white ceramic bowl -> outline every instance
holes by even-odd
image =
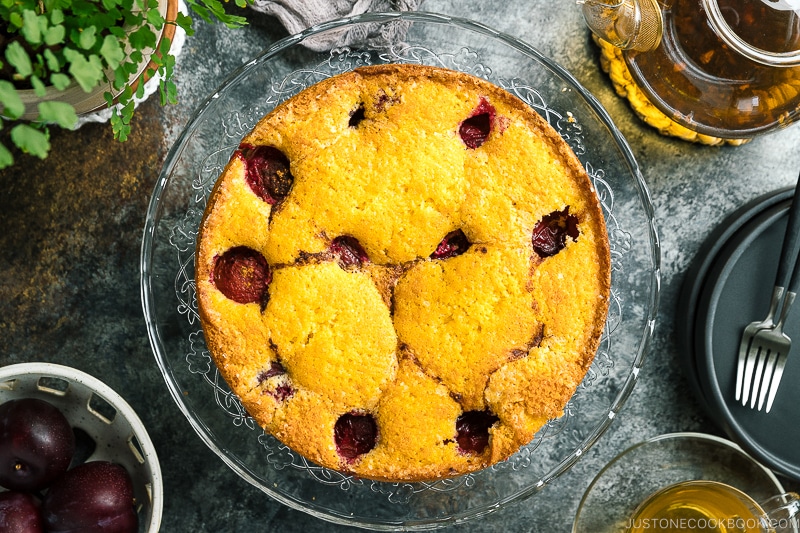
[[[20,363],[0,368],[0,404],[16,399],[35,398],[47,401],[59,409],[66,417],[72,427],[82,430],[78,443],[94,443],[94,448],[78,445],[78,450],[85,449],[90,453],[85,460],[112,461],[124,466],[132,478],[139,519],[139,533],[158,533],[160,525],[163,503],[163,487],[160,467],[155,449],[145,428],[137,415],[121,396],[99,380],[74,368],[48,363]]]

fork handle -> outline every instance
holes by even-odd
[[[776,285],[781,287],[788,288],[792,292],[797,293],[798,284],[800,284],[800,280],[797,271],[797,258],[800,253],[800,200],[794,196],[789,211],[789,217],[783,242],[776,278]],[[794,194],[797,195],[797,187]]]
[[[778,323],[781,327],[785,321],[790,309],[794,302],[799,288],[800,290],[800,260],[797,260],[794,266],[788,288],[784,297]]]

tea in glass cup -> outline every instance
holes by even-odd
[[[681,482],[666,487],[649,496],[636,510],[628,523],[628,533],[679,533],[696,532],[719,533],[778,533],[798,530],[797,516],[791,510],[797,503],[791,494],[781,496],[779,501],[769,500],[770,512],[742,491],[726,484],[714,481],[699,480]]]

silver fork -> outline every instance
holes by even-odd
[[[735,390],[735,400],[746,404],[751,386],[756,357],[748,359],[748,354],[750,350],[753,339],[758,331],[766,328],[770,328],[774,326],[774,318],[785,291],[785,284],[777,282],[773,289],[768,313],[764,320],[751,322],[743,331],[742,337],[739,348]],[[781,278],[780,272],[777,279]]]
[[[796,259],[800,251],[800,201],[793,201],[785,234],[769,311],[764,321],[751,323],[745,328],[740,345],[735,394],[737,399],[745,406],[750,398],[750,408],[755,408],[758,400],[758,410],[762,410],[766,398],[766,412],[770,412],[781,379],[791,345],[791,340],[783,331],[784,324],[796,296],[800,282],[800,262]],[[780,304],[782,305],[777,323],[773,321]]]
[[[766,412],[770,411],[782,377],[788,354],[791,348],[791,340],[783,331],[783,326],[787,315],[796,295],[796,290],[794,291],[790,288],[786,295],[780,318],[773,328],[764,328],[756,333],[751,349],[757,352],[752,357],[758,357],[755,369],[750,407],[754,408],[756,404],[756,395],[758,392],[758,411],[762,409],[766,397]],[[743,405],[747,403],[747,389],[742,400]]]

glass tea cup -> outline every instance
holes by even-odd
[[[796,514],[800,508],[796,495],[787,493],[774,473],[756,461],[731,441],[708,434],[683,432],[661,435],[631,446],[612,459],[595,477],[587,488],[580,502],[573,524],[572,533],[620,533],[669,531],[669,522],[657,523],[654,518],[661,518],[659,514],[643,515],[645,505],[670,488],[705,483],[704,487],[726,486],[743,495],[754,510],[745,512],[743,517],[754,516],[759,528],[765,515],[771,529],[713,529],[708,527],[708,514],[705,522],[696,523],[703,515],[683,516],[683,522],[675,522],[677,531],[710,533],[714,532],[737,533],[755,531],[759,533],[800,533],[800,517]],[[644,518],[649,518],[648,528],[630,529],[635,526],[642,526]],[[774,526],[789,528],[781,530]]]
[[[800,527],[800,497],[793,493],[779,494],[759,503],[739,489],[718,481],[700,480],[691,480],[673,484],[659,490],[644,500],[636,509],[627,524],[627,533],[675,533],[692,531],[714,533],[796,533]]]

